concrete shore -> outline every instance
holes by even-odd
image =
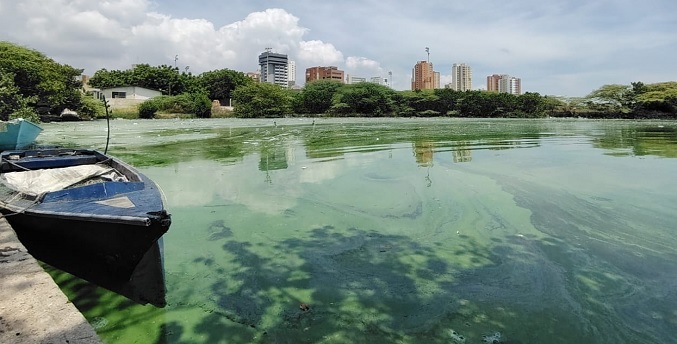
[[[56,344],[65,343],[85,343],[102,343],[92,327],[74,305],[70,302],[50,276],[27,251],[18,239],[14,231],[4,217],[0,217],[0,343],[42,343],[52,343]]]

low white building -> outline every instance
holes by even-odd
[[[155,90],[137,86],[124,86],[120,87],[97,89],[91,90],[93,97],[101,100],[104,96],[111,108],[123,108],[137,105],[146,100],[156,97],[161,96],[162,92]]]
[[[106,88],[99,90],[93,90],[94,97],[100,99],[105,96],[106,99],[114,99],[121,98],[126,99],[145,100],[153,98],[162,95],[160,91],[149,89],[143,87],[135,86],[124,86],[122,87]]]

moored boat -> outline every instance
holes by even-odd
[[[0,121],[0,151],[9,150],[23,149],[28,147],[34,143],[37,137],[43,130],[40,126],[27,120],[26,120],[20,118],[8,121]]]
[[[39,252],[37,258],[75,275],[90,280],[81,272],[70,271],[57,261],[68,261],[73,266],[80,266],[85,275],[95,270],[112,284],[122,288],[132,279],[139,278],[139,262],[145,261],[142,265],[161,265],[162,259],[158,242],[170,227],[171,218],[165,209],[161,192],[154,182],[134,168],[119,159],[94,150],[58,148],[54,149],[5,151],[0,154],[0,209],[30,253]]]

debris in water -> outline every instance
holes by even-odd
[[[456,343],[465,343],[466,339],[463,335],[461,335],[454,330],[452,329],[449,330],[452,340]]]
[[[305,311],[309,311],[310,310],[310,306],[309,305],[305,303],[301,303],[299,307],[300,309],[301,310],[305,312]]]
[[[502,335],[500,332],[496,332],[492,335],[486,335],[482,336],[482,340],[484,343],[495,344],[501,344],[502,342]]]
[[[106,318],[102,317],[94,317],[90,322],[91,326],[96,330],[101,329],[107,326],[108,325],[108,321]]]

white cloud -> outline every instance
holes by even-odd
[[[304,41],[300,42],[298,55],[298,60],[312,66],[316,65],[327,66],[331,65],[335,66],[343,63],[343,54],[334,47],[334,45],[317,40],[313,40],[311,41]]]
[[[346,59],[346,72],[352,75],[368,78],[375,77],[386,77],[385,73],[379,62],[363,57],[351,56]]]

